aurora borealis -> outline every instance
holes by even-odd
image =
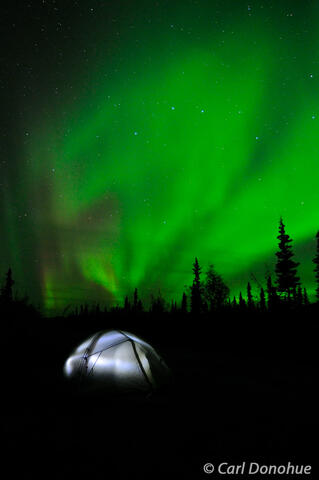
[[[279,217],[282,216],[293,241],[301,279],[311,295],[314,289],[313,259],[316,233],[319,228],[319,127],[319,4],[314,1],[121,1],[101,1],[29,2],[16,10],[8,6],[4,16],[7,50],[3,57],[2,91],[5,97],[1,120],[2,135],[0,173],[1,272],[12,266],[19,292],[26,292],[46,309],[59,309],[69,304],[98,301],[114,304],[137,287],[144,299],[160,289],[165,298],[179,300],[185,285],[191,283],[193,259],[196,255],[204,269],[212,262],[235,294],[244,289],[252,274],[263,284],[266,272],[273,270]]]

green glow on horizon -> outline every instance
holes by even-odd
[[[193,46],[188,41],[173,58],[161,53],[161,43],[154,39],[152,45],[158,55],[156,66],[146,64],[143,50],[110,80],[103,77],[101,65],[92,74],[92,79],[98,79],[99,90],[79,97],[78,103],[63,118],[59,110],[47,124],[34,127],[34,139],[27,153],[32,159],[32,173],[48,192],[38,213],[37,224],[49,233],[38,232],[43,278],[43,301],[48,310],[74,301],[85,302],[85,288],[99,286],[111,303],[121,300],[137,286],[144,297],[160,288],[166,298],[180,298],[185,284],[191,284],[192,263],[196,255],[204,268],[213,263],[229,284],[233,294],[244,291],[251,272],[257,272],[261,279],[277,247],[278,218],[282,216],[297,249],[311,240],[319,227],[318,215],[319,131],[318,63],[301,72],[297,82],[290,82],[283,90],[286,74],[282,69],[283,50],[288,55],[288,45],[278,53],[276,36],[280,34],[280,24],[271,29],[258,21],[253,29],[247,22],[229,27],[225,34],[204,32],[202,41]],[[310,293],[315,291],[310,256],[295,259],[303,262],[301,276]],[[122,52],[129,58],[130,47],[126,45]],[[138,73],[132,75],[132,64]]]

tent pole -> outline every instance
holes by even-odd
[[[147,375],[147,374],[142,364],[138,354],[136,348],[134,341],[132,339],[128,340],[131,342],[134,353],[138,363],[145,378],[151,390],[152,392],[153,390],[153,386]]]

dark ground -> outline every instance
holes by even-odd
[[[314,473],[304,478],[316,478],[317,434],[318,421],[316,392],[317,372],[318,311],[310,309],[292,319],[289,315],[242,318],[197,318],[173,316],[143,317],[134,320],[111,315],[98,319],[41,319],[27,324],[20,319],[15,334],[11,330],[4,338],[2,409],[3,438],[7,447],[3,467],[8,464],[9,469],[6,478],[112,479],[133,478],[207,478],[202,466],[208,461],[216,465],[221,462],[236,463],[253,461],[265,464],[311,464]],[[148,398],[144,396],[112,396],[108,394],[81,393],[63,379],[62,364],[74,347],[92,333],[116,327],[141,336],[157,349],[173,372],[172,385]],[[210,478],[222,477],[215,472]]]

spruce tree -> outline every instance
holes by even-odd
[[[124,311],[128,313],[129,311],[130,313],[131,307],[130,302],[128,297],[126,294],[124,304]]]
[[[271,311],[275,309],[277,305],[277,295],[275,286],[273,285],[271,275],[268,275],[267,280],[267,296],[268,306],[268,310]]]
[[[303,301],[304,305],[309,305],[309,300],[306,288],[304,288],[303,291]]]
[[[246,305],[246,303],[242,295],[241,291],[240,290],[239,297],[239,306],[241,309],[245,309]]]
[[[171,314],[175,314],[177,311],[177,305],[175,300],[172,300],[171,303],[171,307],[170,312]]]
[[[225,283],[220,274],[216,272],[213,265],[210,265],[206,273],[205,280],[203,284],[203,294],[207,303],[207,305],[210,311],[217,310],[223,307],[226,303],[230,293],[229,287]]]
[[[291,244],[293,240],[286,233],[284,224],[282,218],[280,218],[279,229],[279,234],[277,237],[279,241],[279,249],[276,253],[277,259],[276,268],[275,266],[277,291],[285,296],[289,299],[300,283],[300,279],[297,275],[297,268],[299,264],[292,259],[294,255]]]
[[[313,262],[315,265],[315,269],[314,269],[317,286],[316,289],[316,296],[318,303],[319,301],[319,230],[316,235],[317,241],[316,251],[316,255],[314,259],[313,258]]]
[[[138,292],[137,288],[135,288],[133,296],[133,310],[136,312],[138,308]]]
[[[302,306],[303,302],[303,295],[301,286],[299,285],[297,290],[296,293],[295,298],[295,302],[298,306]]]
[[[155,296],[151,295],[151,307],[150,309],[152,313],[156,314],[160,314],[164,312],[165,310],[165,301],[161,294],[160,290],[157,297],[153,297]]]
[[[9,268],[6,274],[6,278],[5,283],[1,291],[1,295],[2,299],[6,302],[12,302],[13,298],[13,286],[15,282],[13,281],[11,268]]]
[[[232,307],[235,309],[237,306],[237,301],[235,296],[234,295],[232,302]]]
[[[202,308],[202,291],[200,277],[201,272],[201,268],[199,265],[198,259],[196,257],[193,265],[193,269],[194,276],[193,283],[191,287],[191,312],[197,314],[201,312]]]
[[[182,300],[181,305],[181,313],[186,314],[187,312],[187,296],[185,292],[183,292]]]
[[[266,311],[266,305],[264,289],[261,286],[260,292],[260,296],[259,305],[260,309],[262,312]]]
[[[249,309],[251,310],[253,307],[253,303],[252,290],[250,282],[248,282],[247,287],[247,304]]]
[[[137,306],[137,311],[139,312],[143,312],[143,304],[141,299],[138,299]]]

